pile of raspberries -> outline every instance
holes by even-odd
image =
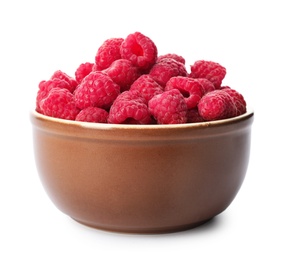
[[[211,61],[199,60],[190,66],[190,72],[185,68],[185,60],[182,56],[172,53],[158,56],[157,48],[154,42],[148,37],[139,32],[135,32],[124,38],[111,38],[104,41],[97,51],[94,62],[81,63],[75,72],[75,77],[70,76],[60,70],[55,71],[51,78],[40,82],[36,100],[36,111],[47,116],[70,120],[100,123],[123,124],[173,124],[192,123],[224,119],[240,115],[246,112],[246,102],[241,94],[228,86],[222,86],[222,81],[226,74],[226,69],[218,63]]]

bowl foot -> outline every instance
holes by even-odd
[[[162,227],[119,227],[103,225],[100,225],[79,220],[72,218],[72,219],[81,224],[85,226],[86,226],[100,230],[111,232],[119,233],[136,234],[162,234],[178,232],[189,230],[195,228],[204,224],[210,221],[212,218],[207,219],[199,222],[183,225],[174,226]]]

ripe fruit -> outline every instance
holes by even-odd
[[[183,56],[173,53],[169,53],[158,56],[157,46],[150,38],[139,32],[134,32],[123,38],[112,38],[105,40],[97,50],[94,61],[81,63],[75,71],[75,78],[59,70],[55,71],[49,80],[40,81],[36,99],[36,111],[45,115],[65,119],[98,123],[127,124],[172,124],[193,123],[224,119],[241,115],[246,112],[246,102],[243,96],[235,90],[227,86],[222,86],[222,82],[226,74],[226,68],[216,62],[203,60],[198,60],[190,66],[190,72],[186,68],[186,61]]]

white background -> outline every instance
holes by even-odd
[[[171,259],[260,259],[284,259],[283,244],[284,223],[283,202],[284,197],[283,166],[283,125],[284,51],[283,30],[284,18],[281,0],[257,1],[206,1],[166,0],[160,1],[150,0],[136,1],[116,0],[86,1],[62,1],[0,0],[0,91],[1,124],[0,147],[1,151],[0,174],[0,259],[96,259]],[[55,208],[47,196],[40,183],[34,163],[32,145],[32,134],[29,113],[34,107],[38,83],[42,80],[50,77],[54,71],[60,69],[73,77],[79,63],[88,61],[93,62],[96,50],[105,39],[113,37],[124,37],[138,30],[148,36],[156,43],[160,55],[171,52],[184,56],[188,70],[195,60],[202,59],[212,60],[220,63],[228,69],[224,83],[241,92],[255,112],[255,120],[253,124],[251,158],[245,181],[236,198],[227,210],[208,223],[192,230],[164,235],[133,235],[110,233],[89,228],[78,224]]]

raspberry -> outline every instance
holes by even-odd
[[[158,56],[156,63],[157,62],[158,62],[165,58],[171,58],[183,64],[185,64],[185,60],[182,56],[175,54],[170,53],[168,54]]]
[[[76,105],[78,108],[83,109],[92,106],[108,109],[112,104],[118,95],[120,91],[120,86],[115,83],[112,80],[109,76],[101,72],[92,72],[85,77],[81,83],[74,92]]]
[[[242,114],[246,112],[246,103],[242,95],[236,91],[228,87],[223,88],[209,92],[202,97],[198,105],[198,109],[199,113],[206,121],[223,119],[228,118],[234,117]]]
[[[214,85],[216,89],[220,88],[222,81],[224,78],[226,74],[226,69],[218,63],[210,61],[200,60],[198,61],[197,61],[191,66],[191,70],[190,77],[195,78],[205,78],[211,81]]]
[[[135,91],[126,91],[121,93],[114,102],[110,109],[109,114],[108,122],[115,124],[149,124],[151,121],[151,117],[148,109],[146,100],[140,96],[139,92]]]
[[[139,92],[141,96],[145,98],[147,102],[156,95],[159,94],[163,93],[163,89],[150,75],[146,74],[142,75],[131,85],[130,90],[132,91],[134,90]]]
[[[75,119],[80,110],[76,107],[73,94],[68,90],[64,88],[53,87],[49,92],[46,98],[44,98],[40,103],[42,104],[40,104],[43,114],[49,116],[57,118],[73,120]]]
[[[87,107],[79,112],[75,119],[75,121],[91,122],[102,123],[107,123],[108,113],[106,110],[100,108],[94,107]]]
[[[103,43],[99,48],[96,54],[95,59],[96,64],[98,70],[102,70],[108,68],[112,63],[114,61],[121,58],[120,49],[122,43],[124,39],[122,38],[110,38],[103,42]]]
[[[231,87],[222,87],[221,89],[228,94],[231,98],[233,103],[234,103],[235,109],[233,115],[232,113],[232,117],[234,116],[238,116],[245,113],[246,111],[246,102],[244,98],[240,93],[235,90],[230,88]]]
[[[149,73],[153,78],[156,81],[162,86],[165,87],[165,86],[167,82],[171,77],[178,76],[188,76],[185,66],[181,63],[171,58],[165,58],[163,59],[162,59],[157,63],[153,66]]]
[[[79,85],[85,76],[86,77],[89,73],[93,71],[94,65],[94,63],[87,62],[85,63],[80,64],[78,68],[76,69],[75,74],[76,81],[77,81]]]
[[[213,83],[207,79],[205,78],[197,78],[195,79],[201,86],[204,94],[211,91],[215,90],[215,87]]]
[[[141,74],[138,68],[131,63],[131,61],[124,59],[118,59],[111,64],[110,67],[103,71],[104,72],[116,83],[120,86],[122,92],[129,89],[131,85]]]
[[[177,89],[173,89],[162,93],[155,96],[150,100],[148,104],[150,112],[157,121],[158,124],[178,124],[187,122],[187,106],[183,96]]]
[[[207,121],[223,119],[228,118],[231,113],[232,108],[232,104],[229,95],[224,92],[225,91],[219,90],[215,90],[211,92],[209,92],[202,97],[198,105],[198,111],[202,118]]]
[[[56,79],[52,79],[54,80],[42,81],[39,84],[39,89],[37,93],[36,102],[36,111],[40,113],[42,113],[41,105],[40,104],[43,99],[46,98],[51,89],[56,87],[59,88],[64,88],[70,90],[70,84],[65,81],[66,80]]]
[[[203,91],[202,87],[199,82],[194,79],[193,79],[186,77],[178,76],[176,77],[172,77],[167,83],[165,89],[165,91],[173,89],[178,89],[184,97],[188,108],[189,109],[196,107],[199,101],[203,95]]]
[[[129,60],[136,66],[143,70],[147,70],[151,68],[154,64],[156,62],[157,56],[157,48],[153,41],[148,37],[139,32],[134,32],[136,33],[130,34],[128,35],[122,43],[121,46],[120,53],[121,51],[121,56],[123,59],[127,59]]]
[[[78,82],[74,79],[65,73],[60,70],[56,70],[58,71],[55,71],[51,78],[52,79],[59,79],[64,80],[68,83],[70,84],[70,89],[69,89],[72,94],[73,92],[76,88],[78,84]]]

